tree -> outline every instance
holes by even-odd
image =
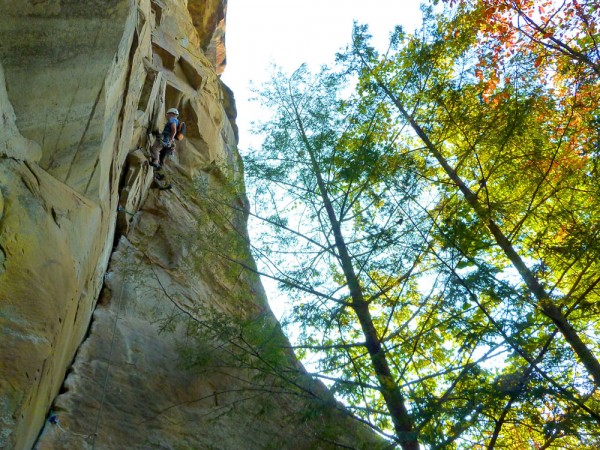
[[[273,233],[263,236],[265,243],[261,256],[271,274],[285,288],[296,291],[299,303],[293,309],[303,328],[303,349],[322,351],[327,355],[321,363],[322,376],[333,373],[336,382],[332,390],[344,393],[352,406],[363,408],[361,415],[371,425],[382,431],[392,428],[397,442],[405,449],[419,448],[406,400],[395,373],[393,352],[389,352],[390,338],[404,322],[396,315],[397,297],[405,291],[414,292],[411,274],[423,250],[419,240],[408,247],[402,237],[408,232],[401,225],[403,219],[402,198],[413,194],[419,181],[409,175],[402,177],[403,184],[385,185],[407,161],[390,151],[398,131],[382,118],[386,111],[363,110],[359,103],[340,98],[345,76],[326,71],[313,78],[303,66],[288,79],[281,72],[261,96],[273,110],[274,118],[268,125],[264,147],[247,159],[249,176],[256,179],[255,189],[260,194],[259,203],[269,202],[272,215],[263,219],[261,223]],[[321,339],[311,333],[316,329],[321,332]],[[293,255],[293,264],[285,263]]]
[[[579,78],[583,72],[600,76],[600,42],[598,38],[598,17],[599,7],[597,2],[589,1],[566,0],[561,2],[524,0],[485,0],[478,2],[467,0],[444,0],[451,5],[458,5],[461,14],[471,14],[479,36],[484,40],[487,51],[480,52],[479,65],[498,69],[505,60],[509,59],[517,53],[525,53],[535,58],[535,67],[558,80],[569,78]],[[552,67],[554,74],[547,73]]]
[[[444,184],[434,182],[437,175],[409,135],[405,135],[392,112],[394,105],[365,90],[353,96],[348,74],[325,71],[314,78],[303,67],[290,77],[278,74],[262,94],[274,117],[259,128],[265,132],[265,145],[245,159],[261,216],[257,218],[264,233],[256,251],[264,275],[277,280],[293,299],[292,319],[301,332],[296,349],[309,358],[319,357],[314,375],[332,381],[331,388],[359,417],[406,448],[416,448],[419,442],[434,448],[452,448],[486,441],[502,423],[533,422],[540,416],[536,395],[530,394],[531,378],[550,395],[565,387],[545,384],[546,372],[529,376],[554,349],[549,335],[520,336],[513,330],[530,328],[513,306],[523,301],[523,289],[502,279],[503,271],[485,256],[471,251],[489,249],[489,242],[477,235],[481,226],[474,218],[468,223],[446,221],[449,208],[459,207],[452,197],[445,206]],[[575,399],[570,421],[586,407]],[[515,418],[513,407],[503,413],[505,402],[522,407]]]
[[[410,126],[424,167],[423,174],[433,181],[437,205],[429,211],[435,215],[436,256],[445,264],[451,265],[459,254],[451,282],[458,281],[463,291],[498,333],[495,340],[510,349],[511,355],[498,379],[496,409],[487,409],[490,429],[474,440],[491,448],[501,444],[515,449],[534,444],[543,447],[593,445],[598,438],[600,369],[598,361],[598,253],[596,220],[600,206],[595,171],[598,135],[591,126],[598,114],[598,80],[585,74],[597,68],[597,48],[594,34],[572,30],[572,36],[589,35],[580,41],[591,42],[591,51],[569,52],[552,40],[556,48],[517,27],[529,39],[527,51],[503,54],[498,49],[497,27],[486,25],[490,15],[507,13],[502,5],[512,4],[520,18],[529,17],[521,2],[479,2],[476,9],[463,1],[455,11],[438,16],[427,10],[423,30],[410,37],[397,30],[389,53],[381,56],[369,46],[366,27],[356,27],[352,48],[339,58],[360,75],[360,96],[380,106],[382,94],[398,115],[398,126]],[[571,57],[571,64],[583,69],[560,72],[548,86],[549,69],[541,70],[539,46],[554,52],[554,69],[570,65],[562,59]],[[595,30],[587,14],[586,30]],[[476,437],[474,427],[465,436]],[[481,65],[491,56],[490,65]]]

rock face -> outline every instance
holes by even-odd
[[[0,405],[0,448],[22,449],[127,448],[333,448],[340,443],[352,448],[375,448],[379,442],[344,415],[322,387],[302,376],[284,382],[274,369],[298,366],[292,355],[265,356],[273,343],[284,341],[267,305],[248,252],[242,168],[236,148],[235,112],[232,96],[216,75],[224,64],[225,0],[6,0],[0,22]],[[151,139],[148,133],[163,126],[166,107],[178,107],[189,131],[164,171],[168,180],[157,180],[146,158]],[[172,190],[159,190],[170,182]]]

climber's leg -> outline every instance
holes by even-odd
[[[163,146],[160,151],[159,159],[159,163],[162,167],[167,156],[171,154],[172,149],[168,146]]]
[[[161,140],[157,138],[152,145],[151,149],[150,150],[151,156],[151,160],[150,165],[151,165],[156,168],[160,167],[159,164],[160,158],[160,154],[162,149],[162,145]]]

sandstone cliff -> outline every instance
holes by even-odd
[[[272,360],[261,360],[261,348],[282,340],[252,267],[247,245],[242,165],[236,150],[235,112],[231,95],[216,75],[225,65],[224,40],[225,0],[5,0],[0,27],[0,311],[0,448],[22,449],[135,448],[337,448],[373,448],[376,441],[330,403],[323,407],[327,394],[317,383],[293,378],[291,389],[267,368]],[[188,126],[188,135],[165,171],[174,188],[162,192],[146,159],[150,131],[163,125],[165,107],[178,106]],[[277,363],[283,368],[297,365],[289,354]]]

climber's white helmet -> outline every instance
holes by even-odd
[[[167,114],[170,113],[174,114],[178,116],[179,115],[179,111],[175,108],[170,108],[167,112]]]

